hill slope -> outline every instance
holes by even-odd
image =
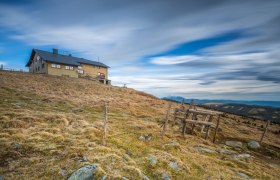
[[[160,137],[160,123],[165,116],[167,101],[158,99],[150,95],[130,89],[103,85],[89,80],[22,73],[0,71],[0,175],[7,179],[65,179],[74,171],[87,164],[98,163],[98,168],[96,172],[96,180],[106,175],[108,179],[120,179],[124,176],[128,179],[160,179],[167,176],[173,179],[229,179],[243,176],[247,176],[258,179],[278,179],[280,172],[279,159],[280,145],[279,134],[275,133],[279,131],[279,125],[271,125],[261,149],[253,151],[247,148],[245,144],[251,139],[259,139],[264,121],[254,120],[255,126],[243,123],[251,120],[228,114],[221,118],[221,130],[218,134],[218,141],[214,144],[202,139],[198,131],[193,135],[182,137],[177,126],[168,126],[166,136]],[[104,117],[103,105],[106,100],[109,104],[108,129],[109,137],[107,141],[107,146],[103,146],[101,141],[102,135],[101,131]],[[225,141],[230,139],[237,140],[244,144],[242,148],[231,148],[224,145]],[[250,158],[238,158],[244,153],[249,154]],[[173,102],[171,107],[177,107],[178,103]]]
[[[220,100],[204,100],[194,99],[195,103],[198,104],[203,107],[213,108],[219,111],[221,111],[238,115],[250,117],[254,118],[258,118],[264,120],[271,120],[269,121],[280,123],[280,108],[279,106],[280,102],[276,101],[242,101]],[[171,97],[166,97],[162,99],[169,100],[179,102],[181,102],[183,98],[182,97],[174,96],[169,96]],[[190,101],[189,99],[184,102],[189,103]]]

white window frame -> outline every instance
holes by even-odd
[[[68,70],[70,69],[70,66],[65,66],[65,69]]]
[[[74,67],[73,66],[69,66],[69,69],[73,71],[74,69]]]
[[[78,66],[78,69],[82,69],[82,66]]]
[[[59,64],[51,64],[52,69],[53,68],[57,68],[60,69],[61,67],[61,65]]]
[[[80,69],[77,70],[78,74],[84,74],[84,71],[82,70],[78,70]]]

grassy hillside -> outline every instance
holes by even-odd
[[[280,108],[269,107],[257,106],[253,105],[235,104],[228,104],[206,103],[208,104],[203,104],[200,106],[210,107],[214,108],[214,109],[230,113],[239,115],[244,116],[261,119],[265,120],[269,120],[273,122],[280,123]]]
[[[280,172],[280,137],[278,133],[280,126],[275,124],[270,126],[261,149],[255,150],[249,150],[245,144],[252,139],[258,140],[262,132],[263,121],[255,120],[253,125],[246,122],[251,120],[228,114],[221,118],[221,128],[215,145],[209,140],[205,141],[198,131],[193,135],[181,136],[178,126],[168,126],[166,136],[162,137],[160,133],[160,123],[164,118],[168,101],[158,99],[153,96],[132,89],[108,86],[90,80],[23,73],[0,71],[0,175],[6,179],[65,179],[74,171],[87,164],[98,163],[98,168],[96,174],[98,179],[106,175],[107,179],[120,179],[124,176],[128,179],[160,179],[165,176],[175,179],[225,179],[240,178],[242,174],[255,179],[278,179]],[[105,101],[108,102],[108,132],[109,136],[106,147],[102,145],[102,127],[104,115],[103,106]],[[238,140],[244,144],[243,148],[232,148],[225,146],[225,140]],[[249,153],[251,158],[235,158],[240,154]],[[221,148],[232,153],[218,153]],[[178,103],[172,102],[172,107],[177,107]],[[206,152],[197,147],[203,147]]]

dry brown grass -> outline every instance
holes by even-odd
[[[168,127],[166,137],[161,137],[159,122],[164,118],[168,102],[147,94],[130,89],[103,85],[89,80],[11,72],[0,71],[0,174],[7,179],[64,179],[75,170],[84,165],[95,162],[99,164],[98,177],[107,174],[107,178],[120,179],[124,176],[130,179],[141,179],[144,174],[151,179],[160,179],[163,173],[167,173],[172,179],[218,179],[229,179],[236,178],[236,172],[242,172],[256,179],[278,179],[280,174],[279,159],[280,140],[279,135],[272,132],[279,130],[280,125],[271,125],[264,141],[264,148],[255,152],[245,148],[235,152],[248,152],[254,157],[246,161],[233,159],[217,153],[200,153],[195,150],[193,146],[203,146],[212,149],[223,147],[225,139],[235,139],[245,142],[252,139],[259,139],[261,134],[260,126],[265,123],[259,120],[255,120],[256,126],[241,123],[249,120],[229,114],[221,119],[222,132],[218,133],[218,140],[216,144],[203,140],[197,130],[196,136],[189,135],[182,137],[178,130],[178,126]],[[103,105],[106,100],[109,104],[109,112],[108,117],[109,131],[108,146],[102,146]],[[137,139],[142,134],[151,134],[152,138],[149,142]],[[157,165],[151,165],[148,157],[152,155],[157,157]],[[178,164],[181,170],[177,171],[169,166],[170,161]],[[266,154],[265,148],[273,149],[277,155]],[[64,176],[59,173],[61,168],[66,168],[68,173]],[[87,161],[82,162],[83,156],[87,156]],[[173,107],[178,106],[177,102],[172,104]]]

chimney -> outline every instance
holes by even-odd
[[[57,55],[58,53],[58,49],[53,48],[53,54]]]

